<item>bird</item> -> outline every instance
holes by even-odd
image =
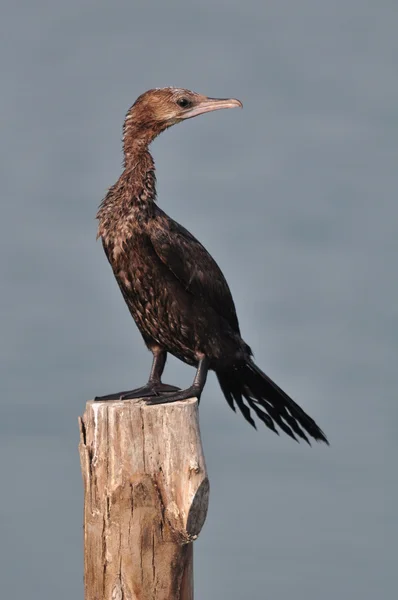
[[[149,147],[156,137],[171,126],[212,111],[242,107],[242,103],[234,98],[213,98],[182,88],[169,87],[152,89],[140,95],[127,112],[123,127],[123,171],[116,183],[109,189],[98,210],[98,234],[124,299],[148,349],[152,352],[153,359],[148,381],[145,385],[136,389],[95,397],[96,401],[143,399],[149,404],[160,404],[181,401],[196,397],[199,403],[209,370],[214,371],[226,400],[235,413],[237,407],[248,422],[256,428],[254,416],[275,433],[282,431],[298,442],[300,438],[310,444],[310,438],[328,444],[325,434],[311,417],[255,364],[251,348],[242,338],[232,294],[221,269],[205,248],[190,232],[167,215],[157,204],[155,165]],[[163,383],[162,378],[168,352],[196,369],[192,385],[185,389]]]

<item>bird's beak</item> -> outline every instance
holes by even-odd
[[[195,105],[189,108],[183,113],[180,116],[181,119],[188,119],[209,112],[222,109],[226,109],[239,107],[242,108],[243,106],[239,100],[235,99],[221,99],[204,97],[203,99],[197,101]]]

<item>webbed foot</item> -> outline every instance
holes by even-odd
[[[147,383],[146,385],[136,389],[128,391],[123,391],[93,398],[97,401],[127,400],[153,397],[157,397],[162,395],[175,393],[181,391],[178,387],[162,383]]]
[[[184,390],[180,390],[176,392],[168,393],[163,394],[158,397],[152,397],[147,399],[145,404],[152,405],[156,405],[170,403],[174,402],[187,400],[196,397],[200,403],[201,390],[196,386],[192,386]]]

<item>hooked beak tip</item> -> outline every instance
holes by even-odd
[[[240,100],[236,99],[231,99],[236,103],[235,105],[236,107],[243,108],[243,104]]]

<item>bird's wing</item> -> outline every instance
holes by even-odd
[[[234,331],[239,332],[239,326],[234,303],[229,287],[223,274],[215,261],[203,246],[192,234],[179,224],[162,213],[162,227],[150,227],[149,236],[154,249],[160,259],[181,283],[188,292],[195,296],[200,298],[209,305],[221,316],[225,318]]]

